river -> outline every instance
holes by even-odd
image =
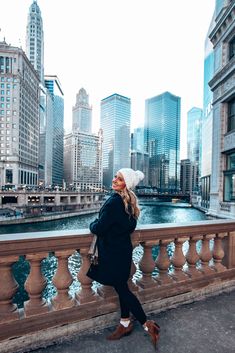
[[[173,204],[166,202],[156,202],[149,205],[144,204],[140,205],[141,210],[141,214],[137,224],[169,223],[174,223],[196,221],[205,220],[207,219],[206,215],[202,212],[189,206],[189,205],[182,203],[177,204]],[[97,217],[97,214],[92,214],[88,215],[84,215],[52,221],[40,222],[35,223],[4,226],[0,226],[0,234],[18,233],[33,232],[41,231],[64,230],[72,230],[79,229],[88,228],[91,221]]]
[[[175,223],[196,221],[205,220],[207,219],[206,215],[198,210],[190,207],[184,204],[173,205],[169,203],[155,203],[157,204],[145,205],[141,204],[141,215],[137,224]],[[22,232],[20,233],[41,231],[60,230],[70,230],[88,228],[89,224],[98,214],[93,214],[91,215],[85,215],[53,221],[28,224],[3,226],[0,227],[0,234],[13,233]],[[19,261],[13,265],[13,273],[15,278],[19,285],[19,288],[13,300],[13,302],[18,304],[18,307],[22,307],[24,301],[28,299],[27,293],[24,289],[24,284],[29,273],[30,267],[28,261],[25,260],[23,256],[20,256]],[[56,294],[56,290],[52,282],[52,279],[55,273],[57,265],[57,260],[51,252],[47,259],[43,260],[41,268],[44,275],[47,279],[47,285],[43,293],[43,297],[50,298]],[[80,284],[77,279],[77,274],[81,264],[80,255],[76,253],[69,258],[69,267],[74,281],[70,287],[71,296],[80,289]],[[137,263],[143,254],[143,250],[141,246],[135,248],[133,254],[134,262]],[[168,253],[170,257],[174,250],[174,244],[171,244],[168,248]],[[158,247],[153,248],[153,258],[155,259],[158,254]],[[141,274],[138,268],[134,278],[139,278]],[[94,282],[94,288],[97,288],[98,284]]]

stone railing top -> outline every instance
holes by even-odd
[[[37,252],[54,251],[70,249],[75,249],[88,248],[92,239],[92,235],[88,229],[80,229],[76,230],[35,232],[29,233],[20,233],[0,235],[0,256],[17,255],[23,255]],[[148,241],[174,239],[180,237],[186,237],[197,235],[224,233],[235,231],[235,220],[215,220],[211,221],[202,221],[186,223],[173,223],[155,224],[139,225],[136,229],[132,236],[133,242],[143,242]]]

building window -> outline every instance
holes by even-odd
[[[13,170],[11,169],[6,169],[6,184],[12,184],[13,182]]]
[[[229,60],[231,60],[235,55],[235,37],[230,41],[229,46]]]
[[[232,154],[227,155],[227,169],[224,173],[224,201],[231,202],[231,201],[235,201],[235,152],[230,153]]]
[[[234,130],[235,130],[235,99],[229,102],[228,103],[228,132]]]

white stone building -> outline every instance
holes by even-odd
[[[226,0],[218,2],[219,10],[220,10],[215,19],[215,26],[210,34],[210,38],[213,44],[214,56],[214,75],[209,84],[213,93],[213,116],[212,155],[212,170],[211,181],[210,204],[209,213],[221,217],[235,217],[235,1]]]
[[[79,190],[87,190],[96,191],[101,190],[103,183],[102,177],[103,173],[102,166],[102,133],[100,129],[98,137],[97,135],[88,134],[80,132],[74,132],[69,134],[65,136],[64,141],[64,175],[65,181],[67,186],[75,188]]]
[[[39,77],[29,60],[22,49],[8,45],[5,41],[0,42],[0,186],[8,188],[21,185],[37,185],[38,181],[38,157],[39,135]]]

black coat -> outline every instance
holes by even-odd
[[[98,259],[98,265],[92,265],[88,271],[87,275],[101,284],[115,286],[115,284],[126,282],[128,280],[130,273],[132,257],[132,245],[130,236],[136,226],[136,219],[126,213],[123,201],[121,197],[118,193],[114,193],[105,203],[100,210],[98,218],[90,224],[90,230],[92,233],[97,235]]]

